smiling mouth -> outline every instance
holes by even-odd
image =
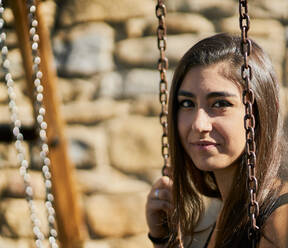
[[[213,146],[219,145],[217,143],[209,141],[200,141],[196,142],[193,142],[190,144],[200,146],[204,146],[215,145]]]
[[[220,144],[214,143],[216,142],[206,141],[200,141],[196,142],[192,142],[191,144],[192,146],[202,150],[207,150],[212,149],[219,145]]]

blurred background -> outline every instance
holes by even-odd
[[[145,219],[145,201],[151,185],[161,174],[162,160],[160,147],[162,131],[159,121],[160,106],[158,95],[159,73],[156,69],[158,57],[156,30],[158,23],[155,13],[156,0],[48,0],[39,2],[39,7],[44,14],[45,22],[49,29],[58,77],[56,84],[61,108],[61,115],[66,123],[65,132],[69,145],[69,155],[75,169],[74,182],[79,194],[79,204],[82,209],[86,232],[84,240],[84,248],[153,247],[147,237],[147,229]],[[176,63],[186,50],[199,40],[207,36],[220,32],[228,32],[240,34],[238,19],[238,0],[170,0],[165,2],[168,12],[167,16],[168,40],[166,53],[169,60],[168,78],[170,83]],[[0,248],[24,248],[33,247],[33,235],[24,194],[24,185],[19,173],[15,149],[13,144],[0,143]],[[285,117],[287,112],[288,62],[288,0],[250,0],[249,5],[249,12],[251,20],[250,36],[263,46],[271,57],[281,85],[281,90],[283,113]],[[28,98],[19,46],[13,25],[14,18],[11,9],[7,8],[4,17],[7,23],[7,40],[10,52],[11,71],[16,82],[17,100],[20,118],[23,124],[30,125],[34,122],[32,107]],[[27,155],[31,162],[31,177],[44,233],[48,232],[43,203],[45,191],[35,146],[26,142]],[[8,98],[5,83],[0,83],[0,124],[9,123]]]

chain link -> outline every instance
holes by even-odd
[[[51,248],[58,248],[57,239],[57,232],[55,226],[55,210],[53,206],[54,198],[52,191],[52,185],[50,167],[50,160],[48,157],[49,152],[49,148],[47,142],[47,133],[46,135],[47,124],[44,119],[46,111],[43,104],[43,87],[41,81],[43,75],[39,67],[41,60],[39,52],[39,41],[40,43],[38,32],[38,22],[36,16],[36,10],[37,6],[35,0],[27,0],[27,6],[29,23],[30,27],[29,28],[30,42],[32,50],[33,64],[33,75],[35,98],[35,107],[37,115],[36,118],[38,126],[40,140],[39,141],[41,149],[40,153],[40,157],[42,162],[42,172],[44,180],[46,191],[46,197],[45,204],[47,211],[49,227],[49,238],[48,238]]]
[[[31,185],[31,178],[28,170],[29,168],[29,164],[25,157],[25,149],[23,146],[23,135],[21,132],[21,122],[18,118],[18,108],[16,102],[16,96],[14,88],[14,81],[10,72],[10,62],[8,58],[8,48],[6,45],[6,34],[4,31],[4,26],[5,22],[3,18],[4,9],[2,0],[0,0],[0,43],[1,55],[2,59],[1,68],[4,73],[4,77],[8,92],[9,106],[13,130],[13,134],[15,138],[15,145],[17,152],[17,156],[20,166],[20,174],[23,178],[24,182],[24,187],[26,198],[28,205],[30,213],[30,218],[32,223],[32,227],[35,238],[35,243],[37,248],[44,248],[43,244],[44,236],[40,229],[41,224],[36,212],[35,201],[34,203],[33,196],[34,194]]]
[[[169,150],[168,137],[168,106],[167,108],[168,100],[168,85],[167,80],[168,60],[166,56],[165,57],[165,52],[167,44],[167,32],[165,19],[166,13],[166,7],[163,0],[158,0],[156,7],[156,16],[159,20],[159,24],[157,30],[157,36],[158,48],[160,53],[160,57],[158,61],[158,69],[160,73],[159,96],[159,100],[161,104],[160,122],[163,128],[163,132],[161,141],[162,145],[162,155],[164,162],[162,173],[163,175],[167,175],[167,170],[166,170],[169,166],[169,153],[168,148]]]
[[[254,127],[255,129],[255,118],[253,114],[254,93],[250,87],[250,82],[252,79],[253,75],[251,66],[247,63],[252,50],[252,44],[248,37],[248,31],[250,28],[250,19],[248,13],[248,5],[247,0],[239,0],[239,20],[241,32],[241,52],[243,56],[243,64],[241,68],[241,76],[245,83],[245,87],[243,93],[243,103],[245,107],[244,127],[246,132],[246,162],[248,170],[248,177],[247,182],[249,193],[248,215],[250,220],[250,225],[249,229],[248,236],[252,243],[252,247],[256,247],[256,238],[259,231],[259,227],[257,225],[257,218],[259,214],[259,205],[256,198],[258,188],[258,184],[255,171],[256,161],[256,149]]]

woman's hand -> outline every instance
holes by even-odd
[[[163,176],[154,183],[150,192],[147,197],[146,210],[146,220],[149,228],[149,232],[152,237],[159,238],[166,237],[169,233],[167,222],[167,217],[170,213],[172,209],[172,181],[168,176]]]

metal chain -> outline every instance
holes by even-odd
[[[156,7],[156,16],[159,20],[159,24],[157,30],[157,36],[158,48],[160,53],[160,57],[158,60],[158,70],[160,73],[159,96],[159,100],[161,105],[160,122],[163,128],[163,132],[161,140],[162,146],[162,155],[164,162],[162,169],[162,176],[169,176],[168,168],[169,168],[169,155],[168,132],[168,86],[167,77],[168,63],[168,59],[165,55],[165,52],[167,44],[167,31],[165,19],[166,15],[166,7],[163,0],[158,0]],[[177,247],[182,248],[184,247],[182,242],[181,235],[180,225],[179,224],[176,233]],[[165,222],[168,220],[164,220],[164,224]]]
[[[159,24],[157,30],[157,34],[158,48],[160,53],[160,57],[158,61],[158,69],[160,73],[159,96],[159,100],[161,104],[160,122],[163,128],[163,132],[161,140],[162,146],[162,155],[164,162],[162,173],[163,175],[167,175],[167,170],[166,170],[169,166],[169,153],[168,148],[169,150],[168,139],[168,106],[167,108],[168,100],[168,88],[167,77],[166,73],[168,69],[168,60],[165,54],[166,47],[167,43],[167,38],[166,36],[167,32],[165,19],[166,13],[166,7],[163,0],[158,0],[156,7],[156,16],[159,20]]]
[[[14,88],[14,81],[10,72],[10,62],[8,59],[8,48],[6,45],[6,34],[4,31],[4,24],[5,22],[3,18],[4,9],[2,0],[0,0],[0,43],[1,55],[2,59],[1,68],[4,73],[4,77],[8,92],[9,108],[11,116],[11,120],[13,124],[13,134],[16,140],[15,145],[17,152],[17,156],[20,166],[20,173],[23,178],[24,182],[25,191],[26,199],[28,203],[30,214],[30,218],[32,222],[33,234],[34,232],[36,247],[40,248],[44,247],[43,244],[44,236],[40,229],[40,221],[38,217],[37,218],[35,203],[33,199],[33,190],[31,186],[31,178],[29,172],[28,173],[29,164],[25,157],[25,149],[23,146],[23,135],[20,130],[21,128],[21,122],[18,118],[18,108],[16,102],[16,96]]]
[[[241,67],[241,74],[242,78],[245,82],[245,87],[243,93],[243,103],[245,107],[244,127],[246,132],[246,162],[248,170],[248,176],[247,181],[249,193],[249,197],[248,214],[250,222],[250,228],[249,226],[248,236],[252,243],[252,247],[256,247],[256,239],[259,232],[259,228],[257,225],[257,218],[259,214],[259,205],[256,196],[257,196],[258,184],[255,171],[256,161],[256,151],[255,134],[254,130],[255,126],[255,118],[253,113],[254,93],[250,87],[250,82],[253,76],[252,69],[248,62],[249,55],[251,54],[252,48],[251,40],[248,37],[248,31],[250,27],[250,19],[248,13],[248,7],[247,0],[239,0],[239,18],[241,33],[241,52],[245,61]]]
[[[35,107],[37,115],[36,119],[38,124],[41,151],[40,152],[40,156],[43,164],[42,169],[46,191],[46,198],[45,205],[47,210],[49,227],[49,239],[50,247],[54,248],[58,248],[57,241],[57,232],[55,226],[55,210],[53,206],[54,197],[52,193],[52,187],[50,167],[50,160],[48,157],[49,152],[49,148],[47,142],[47,136],[46,134],[47,124],[44,119],[45,115],[45,109],[43,103],[43,87],[41,83],[42,73],[39,67],[41,61],[39,51],[39,36],[37,32],[38,22],[36,16],[36,10],[37,6],[35,0],[28,0],[27,3],[29,22],[30,26],[29,28],[30,42],[32,50],[33,64],[33,79],[35,88]]]

